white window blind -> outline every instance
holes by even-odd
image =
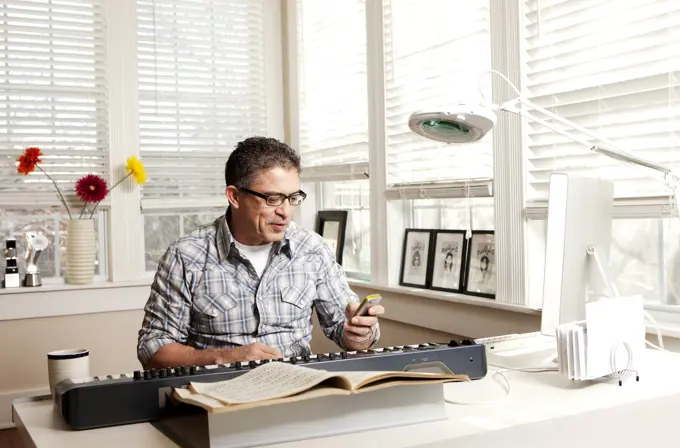
[[[148,181],[142,189],[142,207],[149,208],[226,205],[224,167],[230,153],[239,141],[254,135],[267,135],[267,95],[265,65],[265,0],[138,0],[140,152],[148,174]]]
[[[16,172],[16,160],[26,147],[39,146],[44,154],[40,165],[57,183],[68,200],[72,199],[75,180],[86,174],[93,173],[109,179],[107,117],[104,65],[105,60],[103,4],[100,0],[15,0],[0,2],[0,206],[48,206],[61,204],[51,181],[37,169],[27,177]]]
[[[525,34],[526,68],[525,95],[534,102],[614,142],[617,146],[642,158],[676,167],[680,166],[679,137],[680,114],[678,97],[680,85],[678,56],[680,52],[680,2],[673,0],[629,0],[624,3],[615,0],[575,1],[552,0],[525,0]],[[624,197],[667,195],[670,191],[662,183],[649,179],[649,175],[662,179],[657,172],[642,168],[632,167],[598,154],[537,124],[528,122],[528,199],[539,200],[547,198],[549,174],[556,171],[615,180],[615,196]]]
[[[388,184],[481,178],[493,178],[493,167],[491,134],[475,144],[449,145],[428,140],[412,132],[408,127],[408,117],[415,111],[444,111],[459,100],[481,101],[477,87],[479,74],[491,68],[491,52],[488,1],[414,0],[384,0],[386,82],[387,150]],[[490,83],[485,82],[485,97],[491,100]]]
[[[298,89],[300,148],[303,166],[303,179],[308,181],[365,179],[364,173],[368,171],[368,119],[365,0],[297,0]]]

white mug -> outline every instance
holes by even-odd
[[[48,360],[48,368],[49,384],[50,390],[53,400],[55,399],[55,388],[58,383],[66,379],[85,378],[90,376],[89,350],[85,349],[68,349],[50,352],[47,354]]]

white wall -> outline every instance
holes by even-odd
[[[136,331],[141,323],[142,310],[113,312],[0,321],[0,339],[2,346],[0,353],[0,428],[11,425],[11,401],[20,396],[40,395],[48,392],[47,367],[46,352],[67,348],[88,348],[91,353],[91,373],[94,375],[129,372],[139,368],[136,356]]]

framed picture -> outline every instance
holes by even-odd
[[[435,230],[431,255],[430,265],[432,266],[431,270],[430,289],[451,292],[463,292],[463,282],[465,271],[465,265],[467,250],[467,243],[464,230]]]
[[[400,285],[423,288],[428,288],[429,272],[429,254],[432,241],[433,230],[419,229],[405,229],[404,239],[401,263],[400,281]]]
[[[342,264],[343,253],[346,229],[348,212],[344,210],[326,210],[317,212],[316,232],[323,237],[323,240],[336,255],[336,261],[340,264]]]
[[[496,293],[497,279],[496,275],[497,271],[495,253],[495,236],[493,231],[478,231],[472,231],[472,236],[469,242],[464,290],[465,294],[491,298],[495,298]]]

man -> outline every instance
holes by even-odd
[[[159,261],[138,339],[138,357],[145,369],[184,365],[206,365],[304,355],[310,353],[312,310],[316,310],[324,334],[344,350],[368,349],[376,343],[380,334],[377,316],[385,313],[381,305],[370,308],[369,315],[348,320],[359,305],[358,297],[350,289],[341,266],[336,263],[334,254],[316,233],[296,226],[291,220],[294,207],[301,204],[307,196],[300,189],[300,160],[298,155],[285,144],[271,138],[253,137],[239,143],[228,159],[225,170],[226,192],[229,206],[225,215],[173,243]]]

